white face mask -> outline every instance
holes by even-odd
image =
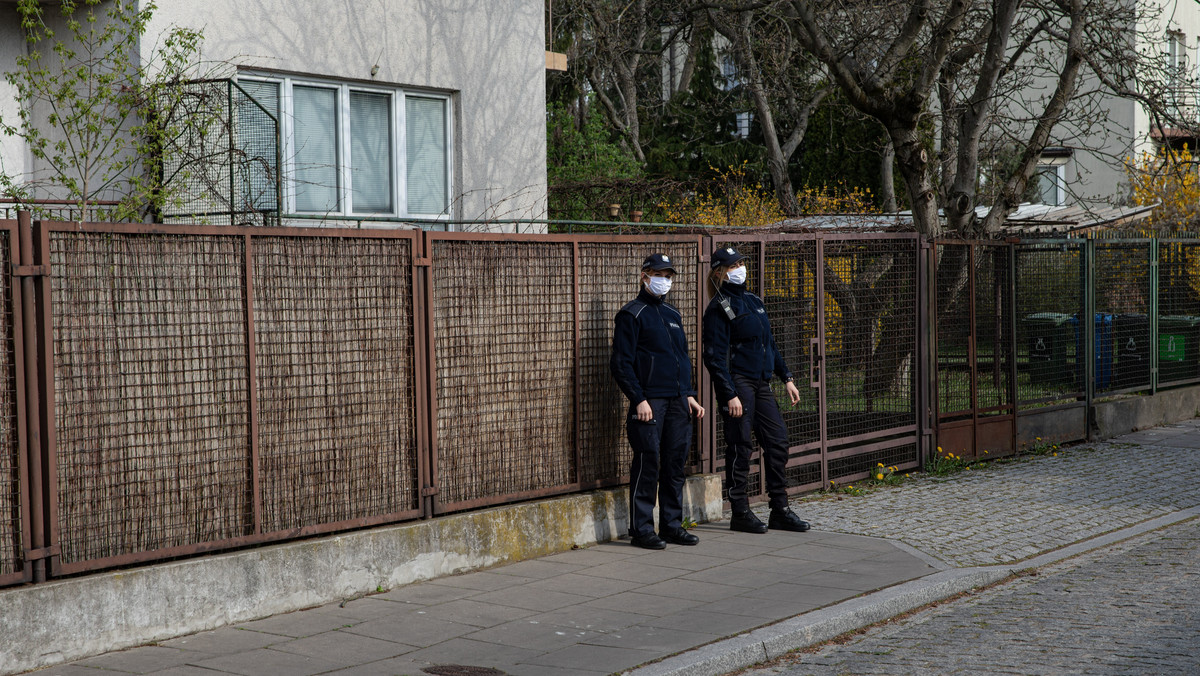
[[[730,283],[740,285],[745,283],[747,276],[747,270],[744,265],[728,271],[727,278]]]
[[[662,296],[670,291],[672,284],[672,279],[665,277],[652,277],[647,278],[646,286],[650,293],[657,296]]]

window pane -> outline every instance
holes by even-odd
[[[350,98],[351,167],[352,208],[354,212],[392,212],[392,144],[390,118],[390,95],[351,91]]]
[[[1046,167],[1038,170],[1037,175],[1038,186],[1040,201],[1042,204],[1055,206],[1058,204],[1057,183],[1057,173],[1055,167]]]
[[[237,83],[252,100],[247,100],[239,95],[235,97],[238,119],[238,143],[240,161],[237,167],[237,176],[242,198],[252,210],[275,212],[279,209],[276,203],[276,179],[278,168],[276,164],[276,133],[279,105],[279,84],[272,82],[250,81],[243,80]]]
[[[297,211],[338,211],[337,123],[337,91],[332,89],[296,86],[293,89],[295,186]]]
[[[442,214],[448,210],[447,170],[447,134],[445,118],[446,101],[439,99],[422,98],[409,96],[406,100],[406,136],[408,213],[413,214]]]

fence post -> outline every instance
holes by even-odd
[[[1010,373],[1009,394],[1012,407],[1012,430],[1013,450],[1014,454],[1019,451],[1018,435],[1019,431],[1019,380],[1017,330],[1018,313],[1017,290],[1017,255],[1019,240],[1011,239],[1007,242],[1008,252],[1008,278],[1007,282],[1008,301],[1006,309],[1008,313],[1009,349],[1008,355],[1010,367]]]
[[[45,544],[45,518],[43,484],[42,444],[40,418],[40,407],[42,403],[39,389],[37,323],[34,282],[33,276],[23,274],[19,276],[22,307],[22,336],[16,339],[22,340],[24,351],[25,408],[28,456],[28,496],[30,516],[30,539],[24,548],[24,564],[32,566],[32,578],[34,582],[43,582],[46,578],[46,560],[42,555]],[[33,237],[30,211],[18,211],[18,226],[19,256],[14,272],[33,265]]]
[[[706,297],[708,290],[708,275],[714,243],[711,235],[701,235],[698,244],[697,269],[696,342],[694,346],[697,356],[696,364],[698,400],[707,412],[706,418],[700,422],[699,448],[702,460],[702,472],[711,473],[715,472],[717,451],[715,440],[716,424],[719,414],[707,369],[704,365],[702,337],[703,325],[703,314],[707,306]]]
[[[573,482],[579,484],[582,480],[582,418],[581,353],[580,272],[580,254],[579,241],[575,239],[572,243],[572,317],[573,331],[572,335],[573,371],[573,417],[574,470]]]
[[[919,470],[923,471],[927,457],[936,445],[935,433],[937,428],[937,408],[935,404],[937,393],[936,333],[937,329],[936,294],[936,244],[932,240],[917,238],[918,266],[918,326],[922,328],[918,333],[917,355],[917,382],[918,442],[917,457]]]
[[[418,436],[417,458],[419,499],[423,516],[427,518],[433,517],[437,510],[436,497],[438,492],[437,457],[437,390],[436,355],[434,345],[435,324],[433,294],[432,245],[427,232],[423,231],[413,240],[412,271],[414,299],[414,343],[417,378],[416,405]]]
[[[1090,442],[1093,438],[1092,430],[1095,423],[1093,407],[1095,395],[1097,348],[1095,337],[1095,240],[1089,238],[1084,241],[1082,261],[1081,279],[1083,286],[1083,302],[1084,320],[1079,323],[1080,328],[1085,332],[1082,343],[1085,362],[1083,370],[1085,407],[1085,439]]]
[[[1149,306],[1148,310],[1149,320],[1149,339],[1150,395],[1157,394],[1159,365],[1158,354],[1158,331],[1159,305],[1159,242],[1157,238],[1151,238],[1149,245]]]

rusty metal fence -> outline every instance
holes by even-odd
[[[1022,423],[1060,431],[1076,424],[1094,398],[1200,381],[1200,245],[1193,240],[988,242],[924,242],[915,234],[535,235],[33,222],[0,220],[0,256],[11,271],[0,287],[4,346],[0,353],[0,586],[620,484],[631,460],[622,425],[627,405],[608,371],[613,316],[638,291],[637,268],[650,250],[670,254],[678,271],[671,298],[685,320],[697,388],[711,415],[697,426],[690,470],[723,472],[724,446],[720,418],[698,352],[710,253],[731,244],[750,257],[750,290],[763,297],[779,348],[801,387],[801,402],[794,408],[777,392],[789,431],[788,490],[798,492],[865,478],[878,465],[919,468],[933,437],[955,448],[1004,453],[1018,448]],[[751,467],[751,496],[764,493],[757,453]]]
[[[919,328],[926,311],[922,289],[925,277],[921,239],[912,234],[810,234],[748,235],[734,239],[714,238],[713,247],[733,246],[749,258],[748,290],[762,296],[779,349],[793,373],[801,393],[800,403],[790,406],[780,384],[776,393],[789,434],[789,461],[785,472],[789,491],[795,493],[865,478],[880,464],[904,469],[918,468],[921,460],[921,374],[926,367]],[[724,433],[718,416],[713,416],[710,426],[713,471],[724,471]],[[764,492],[761,456],[757,452],[751,457],[749,494]]]

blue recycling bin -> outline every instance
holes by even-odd
[[[1094,388],[1099,389],[1108,389],[1112,381],[1113,369],[1113,323],[1114,315],[1109,313],[1094,313],[1094,329],[1095,333],[1094,346]],[[1087,362],[1081,356],[1085,354],[1083,336],[1078,326],[1079,322],[1078,315],[1073,315],[1072,319],[1075,327],[1076,349],[1076,371],[1077,383],[1082,384],[1084,380],[1083,365]]]

